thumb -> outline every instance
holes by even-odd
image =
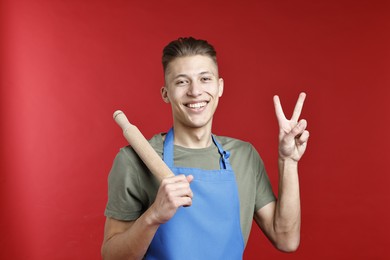
[[[187,176],[186,177],[187,180],[190,184],[192,182],[194,178],[193,175],[189,175]]]
[[[306,128],[307,124],[306,120],[300,120],[296,126],[292,128],[289,132],[285,134],[284,138],[280,139],[283,140],[283,143],[290,143],[294,141],[294,139],[299,138]]]
[[[307,126],[307,121],[303,119],[301,120],[300,120],[296,126],[292,129],[290,133],[291,133],[291,135],[295,138],[300,136],[305,130]]]

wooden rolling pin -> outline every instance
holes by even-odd
[[[125,138],[155,177],[157,177],[160,181],[166,177],[175,176],[169,168],[163,161],[142,134],[136,126],[131,124],[128,120],[126,116],[121,110],[114,111],[113,117],[116,122],[123,130],[123,134]]]

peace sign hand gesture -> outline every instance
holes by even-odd
[[[302,119],[303,120],[298,121],[300,116],[306,95],[305,93],[301,93],[295,106],[293,114],[290,120],[286,118],[281,105],[280,100],[278,96],[274,96],[274,101],[275,111],[279,126],[279,158],[283,160],[287,159],[291,159],[296,162],[298,162],[304,153],[306,149],[307,143],[309,136],[309,132],[306,130],[307,124],[306,120]]]

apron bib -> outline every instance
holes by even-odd
[[[194,195],[191,207],[180,207],[175,214],[170,220],[159,227],[154,237],[146,254],[146,259],[188,260],[192,259],[197,260],[204,260],[211,259],[215,260],[224,259],[242,259],[244,248],[244,242],[241,230],[240,221],[240,210],[238,192],[235,176],[228,159],[230,153],[223,150],[222,146],[217,142],[216,138],[212,136],[214,144],[216,145],[221,155],[220,166],[220,170],[205,170],[194,168],[182,168],[174,166],[174,133],[172,128],[168,133],[164,142],[163,159],[175,175],[181,174],[194,176],[191,186]]]

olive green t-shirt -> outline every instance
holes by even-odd
[[[158,189],[159,183],[157,179],[153,176],[131,147],[129,146],[121,148],[114,161],[108,179],[108,201],[105,212],[106,216],[119,220],[130,221],[137,219],[153,203]],[[264,167],[263,162],[255,149],[250,143],[227,137],[216,136],[218,141],[226,151],[230,152],[229,160],[235,174],[238,187],[240,206],[240,218],[241,228],[245,244],[248,239],[252,223],[254,212],[271,202],[275,200],[274,194]],[[220,155],[216,146],[213,143],[210,147],[199,149],[190,149],[174,145],[174,163],[176,167],[198,168],[208,170],[220,169]],[[163,146],[163,134],[158,134],[148,141],[162,158]]]

